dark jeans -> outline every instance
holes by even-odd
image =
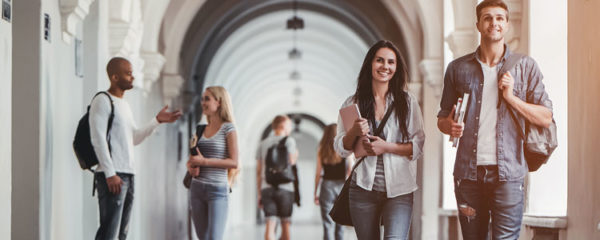
[[[523,180],[513,181],[499,181],[497,166],[477,166],[477,181],[461,179],[455,179],[455,194],[459,212],[459,219],[464,240],[474,239],[475,240],[490,239],[488,235],[491,217],[492,239],[518,239],[523,215],[524,196],[523,187]]]
[[[134,176],[131,174],[116,173],[123,181],[120,194],[116,195],[109,191],[106,179],[104,173],[98,172],[95,176],[95,181],[97,188],[97,190],[100,214],[100,226],[96,234],[95,240],[110,240],[118,238],[118,239],[122,240],[126,239],[129,228],[129,222],[134,194]]]
[[[353,223],[358,240],[376,240],[381,239],[380,225],[383,224],[384,228],[383,238],[387,240],[404,240],[408,239],[409,231],[411,222],[413,201],[413,193],[398,196],[391,198],[387,198],[386,192],[368,191],[352,183],[349,189],[349,201],[351,218]]]

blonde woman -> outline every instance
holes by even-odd
[[[205,240],[219,240],[223,238],[228,208],[228,202],[229,184],[232,183],[238,166],[238,155],[237,134],[235,130],[230,97],[226,90],[219,86],[207,87],[202,96],[202,110],[207,119],[208,123],[204,131],[197,141],[198,155],[191,155],[187,164],[189,173],[194,177],[190,185],[191,197],[192,217],[198,238]]]
[[[329,215],[329,213],[343,186],[346,178],[350,174],[352,163],[351,158],[343,158],[338,155],[333,148],[334,140],[336,134],[337,124],[329,124],[325,129],[317,151],[317,163],[315,179],[315,183],[314,198],[315,204],[320,205],[324,232],[323,240],[339,240],[343,239],[343,230],[342,225],[335,223]],[[320,181],[320,194],[317,195]]]

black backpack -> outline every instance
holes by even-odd
[[[294,174],[292,170],[292,166],[290,164],[289,154],[287,148],[285,144],[288,137],[287,136],[280,140],[279,143],[268,148],[266,157],[265,162],[265,174],[267,183],[273,186],[277,186],[277,185],[291,182],[295,180]]]
[[[79,163],[80,167],[84,170],[89,170],[93,172],[92,167],[98,164],[98,160],[91,142],[90,128],[89,123],[89,115],[90,105],[87,106],[87,111],[79,121],[73,143],[73,147],[74,151]],[[108,122],[107,133],[107,139],[109,150],[111,151],[110,137],[109,133],[111,128],[114,117],[114,108],[113,101],[109,94],[103,91],[96,94],[93,99],[100,94],[105,94],[109,98],[111,105],[111,111]]]

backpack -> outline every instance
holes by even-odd
[[[552,153],[557,147],[557,130],[554,118],[548,129],[536,126],[526,121],[525,122],[525,126],[522,126],[517,119],[513,108],[508,105],[508,110],[517,128],[519,134],[523,140],[523,146],[524,156],[528,166],[528,171],[531,172],[537,171],[541,166],[547,162]],[[523,55],[514,53],[510,55],[505,63],[499,71],[499,80],[503,74],[511,69],[519,62]]]
[[[89,116],[90,104],[87,108],[86,112],[80,120],[78,124],[73,143],[73,148],[78,161],[80,166],[84,170],[88,170],[94,172],[91,168],[98,164],[98,160],[91,142],[90,128],[89,123]],[[107,133],[106,132],[109,151],[111,151],[110,137],[109,133],[111,128],[114,117],[114,108],[113,101],[110,95],[106,92],[102,91],[97,93],[92,99],[101,94],[105,94],[109,98],[111,106],[111,112],[109,116],[108,122]]]
[[[265,172],[266,182],[272,186],[276,186],[280,184],[288,183],[294,181],[295,179],[290,163],[289,154],[287,148],[285,144],[288,137],[287,136],[282,139],[276,144],[268,148],[266,157],[265,162]]]

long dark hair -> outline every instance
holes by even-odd
[[[374,123],[375,118],[375,100],[373,95],[372,82],[373,77],[372,72],[372,63],[377,51],[382,48],[387,48],[393,51],[396,56],[396,70],[389,83],[387,95],[391,94],[394,100],[393,106],[404,141],[408,139],[407,122],[409,108],[408,95],[405,89],[408,79],[408,74],[405,61],[397,47],[392,42],[385,40],[380,40],[371,47],[367,53],[363,62],[358,78],[358,82],[356,91],[353,97],[353,101],[358,104],[362,117]]]

